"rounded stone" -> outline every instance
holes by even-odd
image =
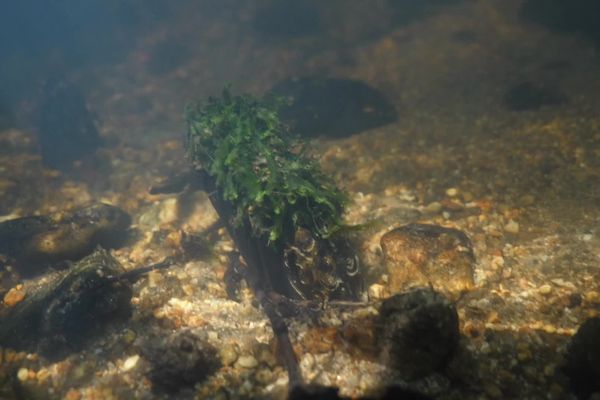
[[[237,361],[238,357],[238,349],[237,345],[230,343],[226,343],[219,351],[221,360],[224,366],[228,366],[233,364]]]
[[[240,367],[250,369],[254,368],[258,366],[258,362],[254,356],[250,355],[241,355],[237,360],[236,364]]]
[[[460,335],[458,314],[452,303],[441,295],[430,289],[421,288],[393,296],[383,302],[379,311],[380,315],[376,323],[376,338],[380,352],[380,358],[382,362],[397,370],[407,379],[419,379],[444,368],[452,357],[458,345]]]

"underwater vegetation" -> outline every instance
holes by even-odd
[[[282,120],[291,127],[291,132],[304,137],[313,137],[322,136],[336,138],[347,136],[366,130],[390,124],[397,120],[397,113],[394,107],[380,91],[358,80],[311,76],[286,79],[276,84],[271,90],[272,95],[284,97],[288,101],[281,106],[279,113]]]
[[[268,316],[277,339],[278,351],[288,371],[291,388],[303,382],[297,360],[288,335],[287,327],[273,294],[278,293],[291,298],[297,297],[323,301],[328,299],[334,292],[325,283],[330,280],[337,281],[334,288],[347,285],[344,275],[358,276],[357,266],[344,262],[327,266],[317,265],[312,273],[307,273],[301,280],[312,289],[312,285],[323,285],[315,298],[303,290],[285,269],[286,260],[285,253],[297,238],[309,244],[308,248],[315,247],[316,242],[327,243],[343,230],[342,213],[346,197],[320,170],[317,164],[308,156],[306,146],[289,135],[274,106],[249,96],[234,96],[226,88],[220,98],[210,98],[205,102],[190,105],[187,112],[188,132],[188,154],[209,197],[245,262],[244,277]],[[349,287],[345,295],[354,293]]]
[[[188,110],[188,152],[190,160],[206,174],[209,186],[215,186],[218,196],[216,208],[227,227],[255,242],[276,261],[265,270],[274,289],[280,293],[291,297],[316,298],[309,294],[311,284],[321,283],[324,288],[328,281],[334,281],[332,292],[345,285],[338,279],[346,274],[355,275],[357,267],[352,260],[326,266],[320,271],[306,272],[301,279],[298,275],[302,270],[297,258],[308,256],[315,260],[344,246],[338,235],[343,229],[342,214],[346,197],[320,169],[317,164],[307,153],[306,144],[289,135],[284,124],[280,120],[276,108],[249,96],[233,96],[226,88],[221,98],[211,98],[205,103],[191,105]],[[301,251],[303,241],[306,248],[316,253],[310,255]],[[348,295],[354,291],[349,288],[340,292]],[[287,275],[284,266],[288,267]]]
[[[276,111],[247,96],[233,96],[225,89],[221,99],[211,98],[204,104],[190,106],[188,110],[188,151],[191,161],[199,166],[213,178],[222,195],[223,200],[230,202],[234,210],[233,220],[227,221],[237,228],[247,221],[254,237],[266,237],[269,247],[278,248],[291,240],[296,226],[306,228],[320,238],[328,238],[341,228],[341,214],[345,198],[344,194],[335,187],[332,181],[322,174],[315,162],[306,153],[306,148],[287,135]]]

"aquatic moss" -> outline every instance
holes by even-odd
[[[320,169],[317,163],[308,155],[306,144],[288,134],[287,128],[280,120],[277,110],[277,101],[262,101],[247,95],[233,96],[226,87],[220,98],[210,98],[204,102],[190,104],[187,109],[188,137],[188,155],[191,161],[213,178],[221,197],[233,205],[234,213],[232,225],[238,227],[245,223],[249,223],[253,236],[267,238],[269,246],[279,248],[293,240],[293,235],[297,226],[307,229],[317,237],[327,239],[342,227],[341,216],[346,197]]]

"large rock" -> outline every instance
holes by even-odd
[[[183,390],[192,389],[196,383],[203,381],[220,367],[217,350],[209,344],[204,334],[190,329],[184,329],[167,336],[155,335],[147,342],[142,350],[143,355],[150,362],[151,367],[148,373],[148,377],[152,383],[154,393],[164,393],[173,395]]]
[[[58,277],[46,283],[25,288],[27,293],[23,300],[11,308],[0,308],[0,346],[31,352],[39,352],[44,356],[52,360],[61,358],[73,352],[82,351],[93,339],[102,335],[109,326],[128,319],[131,313],[131,301],[132,291],[130,282],[126,279],[117,279],[126,272],[118,261],[105,250],[100,249],[78,262]]]
[[[460,335],[458,314],[454,306],[444,297],[429,289],[417,289],[406,293],[393,296],[383,302],[379,311],[379,317],[376,323],[376,338],[380,353],[380,358],[382,362],[397,370],[407,379],[419,379],[444,368],[450,360],[458,345]]]
[[[99,203],[66,212],[59,212],[52,214],[40,216],[29,216],[10,220],[0,223],[0,253],[6,256],[22,275],[34,275],[44,271],[46,266],[67,261],[76,261],[93,252],[96,247],[115,248],[122,246],[127,238],[131,219],[127,213],[119,208],[108,204]]]
[[[452,297],[474,287],[474,281],[473,274],[475,259],[470,240],[464,233],[458,230],[434,225],[418,224],[409,224],[388,232],[382,236],[381,241],[386,268],[389,276],[389,290],[393,293],[397,293],[413,287],[429,286]]]
[[[361,81],[337,78],[327,78],[313,76],[287,79],[276,84],[271,90],[272,94],[283,97],[289,102],[279,110],[282,120],[291,126],[291,131],[295,134],[305,137],[324,137],[339,138],[346,137],[359,132],[393,123],[397,120],[397,113],[394,107],[383,93]]]
[[[580,399],[588,399],[593,392],[600,394],[600,317],[589,319],[582,324],[572,339],[567,351],[565,371],[569,377],[571,382],[571,387]]]

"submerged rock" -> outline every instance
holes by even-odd
[[[0,346],[33,352],[38,352],[50,359],[59,359],[73,352],[80,351],[95,338],[102,334],[110,324],[127,319],[131,311],[130,302],[132,294],[131,286],[127,279],[115,279],[126,271],[107,251],[100,249],[78,262],[70,269],[49,282],[26,288],[26,298],[11,308],[2,310],[0,317]]]
[[[409,24],[437,13],[441,11],[442,7],[460,3],[463,0],[421,0],[417,1],[411,0],[388,0],[388,2],[394,23],[401,26]]]
[[[540,24],[552,31],[560,33],[576,33],[600,45],[600,24],[598,24],[598,16],[600,13],[600,3],[596,0],[525,0],[521,5],[520,14],[526,20]]]
[[[285,80],[275,85],[271,90],[272,94],[286,98],[290,103],[280,109],[280,115],[284,122],[288,123],[291,127],[292,132],[301,136],[310,137],[324,136],[336,138],[348,136],[366,130],[389,124],[397,120],[397,114],[395,108],[380,91],[360,81],[348,79],[313,77],[299,77]]]
[[[175,394],[182,390],[193,388],[195,384],[204,380],[219,368],[220,364],[217,350],[211,345],[202,334],[189,329],[184,329],[166,337],[157,335],[146,343],[142,351],[144,356],[150,363],[151,367],[148,373],[148,377],[152,383],[153,392],[158,393]]]
[[[288,400],[308,400],[312,399],[317,400],[349,400],[355,398],[340,396],[338,387],[324,386],[313,384],[306,385],[300,385],[293,388],[289,393]],[[431,398],[423,394],[397,386],[391,386],[386,388],[379,396],[370,397],[361,397],[357,400],[430,400]]]
[[[429,286],[436,290],[452,296],[459,294],[474,287],[474,270],[475,258],[470,240],[463,232],[455,229],[432,225],[415,223],[406,225],[386,233],[381,239],[381,245],[389,278],[389,290],[393,293],[397,293],[412,287]]]
[[[600,394],[600,317],[589,319],[582,324],[571,340],[566,357],[566,361],[565,372],[570,379],[572,389],[580,399],[588,399],[592,393],[596,393]]]
[[[319,29],[320,23],[320,19],[317,4],[314,0],[279,1],[275,0],[258,9],[254,17],[254,26],[256,30],[264,35],[268,38],[287,38],[300,36],[310,34],[315,32]]]
[[[115,248],[121,246],[126,238],[131,219],[127,213],[117,207],[101,203],[77,209],[71,212],[63,212],[42,216],[34,216],[18,218],[0,223],[0,253],[13,260],[19,272],[25,275],[31,275],[41,272],[46,266],[66,260],[75,261],[90,253],[98,246],[109,248]]]
[[[41,152],[44,163],[50,167],[63,170],[69,169],[75,160],[83,160],[91,155],[101,145],[102,141],[96,128],[93,118],[86,105],[85,99],[80,89],[74,83],[62,78],[48,80],[45,84],[40,102],[38,124],[38,138]]]
[[[557,90],[543,85],[531,82],[523,82],[511,87],[506,93],[504,97],[504,104],[509,110],[516,111],[525,111],[536,110],[544,106],[557,105],[563,104],[567,101],[566,96]]]
[[[449,301],[439,294],[429,289],[417,289],[406,293],[393,296],[385,300],[382,304],[379,311],[379,317],[376,323],[376,338],[380,351],[380,358],[382,362],[396,369],[407,379],[418,379],[440,370],[446,366],[457,348],[460,336],[458,315],[456,309]]]

